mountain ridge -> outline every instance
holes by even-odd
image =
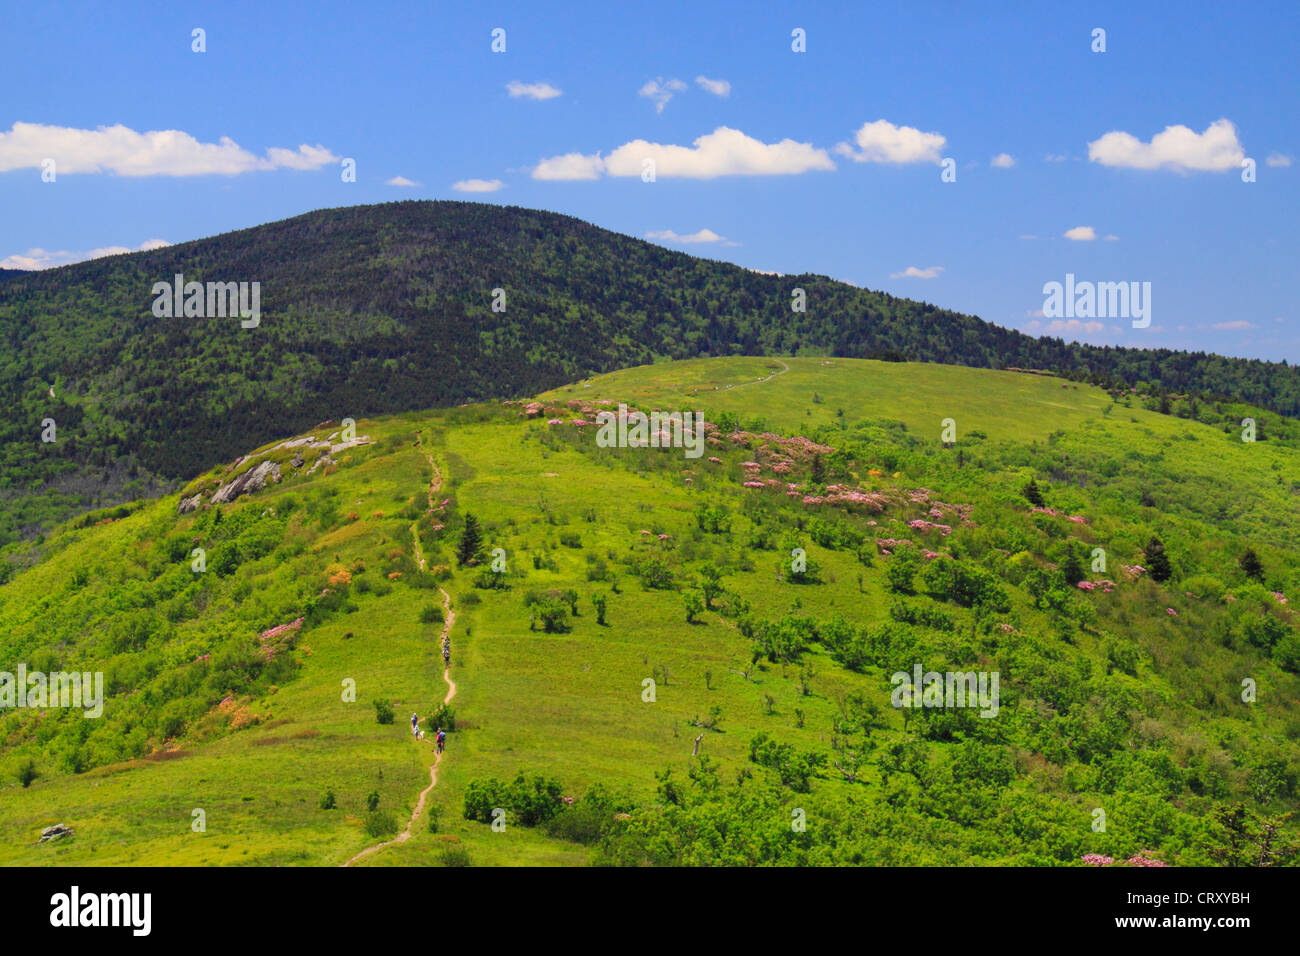
[[[328,209],[153,250],[102,258],[7,279],[0,286],[0,399],[17,412],[0,429],[0,543],[37,532],[60,516],[148,494],[278,434],[296,434],[321,419],[389,413],[531,394],[614,369],[694,356],[812,354],[903,359],[973,366],[1042,368],[1111,386],[1155,381],[1163,391],[1216,391],[1288,414],[1300,410],[1300,373],[1284,365],[1191,353],[1086,347],[1030,337],[969,316],[814,275],[770,275],[660,247],[562,214],[477,203],[412,201]],[[242,329],[238,318],[161,319],[151,313],[154,283],[171,283],[178,272],[188,281],[259,282],[262,315],[257,329]],[[48,419],[58,426],[55,442],[37,441]],[[806,292],[806,312],[790,308],[795,287]]]

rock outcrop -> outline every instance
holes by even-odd
[[[59,839],[68,836],[74,835],[75,831],[71,828],[61,823],[50,826],[44,829],[38,842],[43,843],[49,841]]]
[[[265,486],[268,480],[280,481],[280,465],[274,462],[264,461],[240,475],[232,481],[218,488],[210,500],[212,504],[221,504],[230,503],[242,495],[258,491]]]

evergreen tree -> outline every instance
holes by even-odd
[[[1256,552],[1251,548],[1247,548],[1240,558],[1239,563],[1240,568],[1246,575],[1249,578],[1259,581],[1263,581],[1263,566]]]
[[[457,560],[462,567],[471,566],[478,563],[481,559],[482,551],[482,532],[477,518],[472,514],[466,514],[464,528],[461,535],[457,549]]]
[[[1172,567],[1163,544],[1158,537],[1153,536],[1144,550],[1146,568],[1152,579],[1158,582],[1164,582],[1172,576]]]
[[[811,468],[811,482],[816,485],[824,484],[826,477],[826,470],[824,458],[819,452],[813,456]]]
[[[1082,549],[1072,541],[1067,548],[1061,564],[1061,571],[1068,586],[1073,586],[1087,577],[1087,573],[1082,553]]]
[[[1035,480],[1031,479],[1026,486],[1022,489],[1022,493],[1032,506],[1041,508],[1045,506],[1045,502],[1041,492]]]

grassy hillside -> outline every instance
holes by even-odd
[[[456,202],[402,202],[322,211],[206,239],[9,278],[0,283],[0,402],[11,412],[0,421],[0,543],[34,538],[50,524],[86,510],[153,495],[260,442],[309,428],[323,417],[366,416],[529,394],[592,374],[669,358],[767,354],[890,357],[967,366],[1046,368],[1115,386],[1139,387],[1156,402],[1187,392],[1219,393],[1285,414],[1300,413],[1300,373],[1285,365],[1177,352],[1085,347],[1025,336],[961,314],[812,275],[769,275],[693,257],[560,215],[512,207]],[[159,318],[153,314],[153,286],[179,274],[188,282],[259,282],[261,316],[257,328],[245,329],[238,318]],[[804,311],[791,307],[796,288],[807,296]]]
[[[1076,864],[1084,854],[1210,864],[1225,837],[1215,809],[1237,803],[1270,820],[1294,806],[1300,735],[1300,640],[1292,607],[1299,587],[1294,422],[1276,419],[1274,440],[1245,444],[1236,432],[1156,412],[1084,384],[1009,372],[831,358],[733,358],[657,364],[567,385],[528,403],[497,403],[360,420],[350,448],[280,448],[280,437],[243,459],[198,476],[177,494],[70,521],[21,553],[23,567],[0,591],[0,659],[36,670],[103,669],[111,694],[99,721],[57,709],[0,711],[0,862],[12,865],[170,863],[339,864],[406,825],[433,758],[431,745],[412,742],[406,716],[431,714],[443,698],[440,585],[451,595],[455,727],[429,803],[407,842],[377,851],[357,865],[657,863]],[[703,458],[687,459],[680,449],[598,448],[590,420],[622,401],[645,409],[704,410],[712,428]],[[893,707],[889,675],[919,663],[927,670],[997,671],[1002,682],[999,716]],[[182,497],[211,491],[268,460],[279,463],[282,479],[228,504],[177,514]],[[470,514],[483,531],[477,562],[456,558]],[[77,836],[37,846],[40,829],[61,821]],[[1169,557],[1169,578],[1156,582],[1153,537]],[[341,424],[325,423],[309,435],[341,445]],[[392,705],[394,723],[377,723],[374,700]],[[506,810],[503,832],[485,822],[494,806]],[[792,548],[805,549],[807,571],[791,569]],[[1249,548],[1262,566],[1253,577],[1240,561]],[[1044,498],[1037,509],[1025,498],[1031,478]],[[193,548],[205,549],[206,571],[192,571]],[[194,809],[206,811],[206,832],[191,830]]]

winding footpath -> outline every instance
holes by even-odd
[[[773,372],[766,377],[746,382],[739,383],[726,386],[723,390],[730,390],[735,388],[764,383],[779,375],[789,371],[789,366],[778,358],[774,360],[781,365],[781,370]]]
[[[392,838],[364,849],[341,865],[347,867],[391,845],[404,843],[411,837],[415,823],[424,810],[428,796],[437,783],[438,768],[445,753],[436,754],[434,763],[430,767],[430,782],[419,794],[417,803],[404,830]],[[451,607],[451,598],[446,590],[439,586],[443,601],[445,621],[440,636],[440,644],[447,641],[455,621],[455,614]],[[434,496],[441,486],[441,475],[431,454],[425,453],[434,473],[428,492],[429,508],[432,512]],[[417,563],[422,573],[426,570],[416,526],[413,522],[411,529]],[[444,669],[443,678],[448,688],[443,703],[448,705],[456,695],[456,683],[451,679],[449,667]],[[417,432],[417,445],[420,438]]]

